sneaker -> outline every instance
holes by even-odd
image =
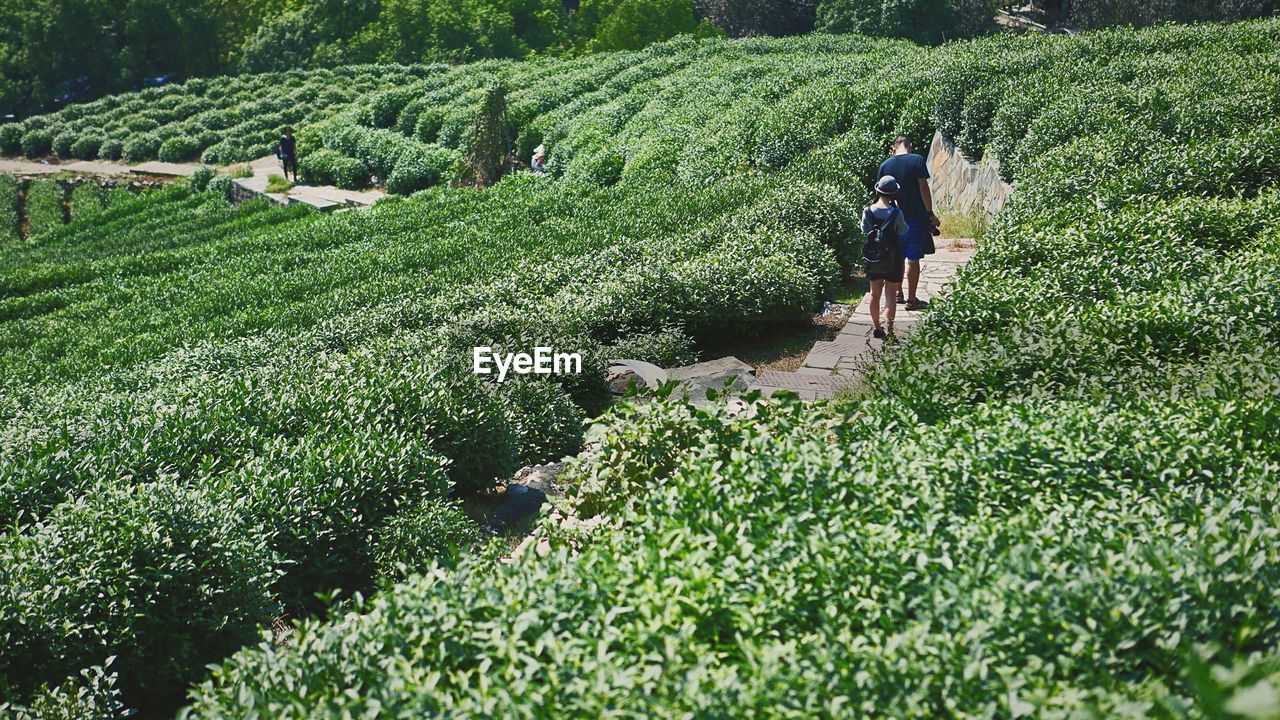
[[[882,328],[875,328],[873,335],[874,339],[884,340],[888,338],[886,331]]]

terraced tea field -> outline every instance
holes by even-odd
[[[1280,23],[1259,22],[1050,37],[997,37],[925,50],[908,44],[835,37],[663,43],[644,51],[578,59],[392,69],[359,100],[331,75],[292,75],[303,89],[326,83],[347,100],[306,106],[295,120],[304,150],[359,180],[402,178],[404,194],[364,211],[325,216],[175,187],[115,204],[24,241],[0,241],[0,578],[0,693],[31,708],[107,703],[106,680],[79,671],[106,662],[126,705],[190,717],[655,716],[1246,717],[1238,703],[1275,690],[1280,564],[1275,479],[1280,457],[1278,364]],[[856,221],[890,137],[904,131],[922,144],[938,128],[972,155],[994,152],[1018,189],[952,292],[854,395],[818,408],[783,401],[747,418],[673,402],[612,408],[591,436],[597,449],[568,470],[569,503],[608,520],[591,532],[543,526],[548,552],[500,563],[501,547],[482,548],[455,498],[487,489],[522,465],[578,451],[585,419],[605,410],[604,361],[619,354],[669,364],[761,328],[804,322],[858,257]],[[187,137],[193,116],[243,112],[239,95],[203,84],[122,97],[27,121],[18,140],[115,133],[148,105],[175,107],[141,132]],[[466,155],[476,105],[498,80],[510,89],[507,128],[521,156],[540,143],[550,148],[550,177],[517,173],[482,191],[448,186],[442,160]],[[538,343],[586,351],[585,374],[492,384],[468,372],[473,345],[518,349]],[[310,617],[283,647],[258,639],[276,617]],[[315,595],[339,588],[365,596],[326,613]],[[210,149],[243,135],[246,156],[261,138],[208,128]],[[388,572],[410,543],[419,567]]]

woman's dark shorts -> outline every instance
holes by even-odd
[[[868,281],[872,281],[883,280],[893,284],[899,284],[903,281],[904,271],[903,267],[900,265],[895,273],[867,273],[866,277]]]

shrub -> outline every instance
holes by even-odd
[[[120,693],[116,686],[117,678],[115,673],[108,674],[106,668],[99,666],[80,670],[78,677],[68,678],[55,687],[44,686],[22,705],[15,706],[0,703],[0,711],[14,720],[111,720],[125,716],[126,711],[119,697]],[[109,658],[106,663],[108,668],[115,658]]]
[[[141,134],[156,130],[160,125],[157,121],[144,115],[131,115],[124,121],[124,128],[135,134]]]
[[[308,184],[319,185],[333,185],[346,189],[361,189],[368,186],[370,179],[366,166],[358,160],[344,156],[327,149],[321,149],[303,156],[299,162],[299,172]]]
[[[518,449],[517,464],[530,465],[558,459],[571,454],[581,447],[584,417],[581,410],[557,383],[515,377],[497,386],[497,394],[502,404],[507,420],[515,435]]]
[[[72,157],[72,148],[79,136],[73,131],[64,131],[55,136],[51,144],[51,150],[60,158],[66,159]]]
[[[105,194],[101,185],[95,182],[83,182],[73,187],[68,199],[69,214],[72,221],[81,221],[97,215],[105,208]]]
[[[288,607],[315,609],[314,593],[339,588],[350,591],[367,589],[375,576],[372,542],[380,523],[423,498],[442,497],[448,492],[448,481],[443,468],[445,461],[420,440],[402,434],[372,430],[353,436],[326,434],[269,443],[256,458],[243,464],[223,480],[227,500],[239,505],[268,531],[272,548],[284,560],[286,570],[277,586]]]
[[[185,136],[179,136],[165,140],[158,149],[158,157],[161,161],[177,163],[185,162],[194,159],[200,154],[201,148],[199,140],[193,137]]]
[[[45,130],[31,130],[23,135],[21,141],[22,150],[26,157],[31,158],[35,158],[49,154],[52,144],[53,138],[49,132]]]
[[[414,86],[391,89],[374,94],[369,100],[370,122],[373,127],[386,128],[395,126],[397,117],[401,111],[411,100],[422,92],[421,88]]]
[[[0,124],[0,155],[16,155],[23,150],[23,145],[22,140],[24,133],[23,126],[18,123],[9,123],[5,124]]]
[[[626,152],[618,148],[601,151],[579,162],[579,168],[572,176],[603,187],[607,187],[615,184],[621,179],[626,163]]]
[[[192,190],[199,192],[203,191],[209,188],[210,183],[218,174],[216,169],[206,165],[202,165],[193,172],[189,179],[189,183]]]
[[[227,199],[230,199],[234,184],[231,177],[224,175],[217,175],[208,182],[207,189]]]
[[[25,203],[28,229],[28,237],[33,237],[62,226],[66,222],[65,192],[63,186],[58,181],[32,181],[27,188]]]
[[[438,184],[449,175],[460,158],[456,152],[437,147],[416,148],[405,148],[394,160],[394,168],[386,179],[387,191],[404,195]]]
[[[399,581],[437,566],[452,567],[465,552],[480,543],[481,536],[479,528],[456,503],[441,499],[427,499],[392,516],[380,525],[372,551],[378,577],[385,581]]]
[[[148,133],[136,133],[125,140],[122,149],[122,157],[124,161],[131,163],[143,162],[154,158],[161,144],[161,140],[156,135]]]
[[[256,638],[258,629],[277,610],[268,588],[274,576],[263,529],[248,525],[236,509],[201,492],[163,482],[144,486],[101,488],[93,496],[61,505],[43,525],[27,533],[12,534],[0,541],[0,556],[6,578],[0,621],[11,649],[0,663],[0,676],[18,688],[33,689],[36,683],[56,681],[112,655],[123,695],[130,704],[163,708],[181,697],[187,684],[203,673],[203,665]]]
[[[103,159],[110,160],[116,160],[120,159],[123,153],[123,143],[115,139],[108,139],[103,141],[99,149],[98,156]]]
[[[655,332],[635,334],[618,341],[601,351],[607,360],[625,359],[634,359],[652,363],[665,368],[679,367],[696,362],[697,356],[693,349],[693,340],[679,328],[664,328]]]
[[[8,175],[0,175],[0,241],[8,242],[19,237],[19,186],[15,179]]]
[[[96,158],[105,141],[101,136],[88,133],[85,133],[80,135],[70,149],[71,155],[79,159],[86,160],[92,160]]]

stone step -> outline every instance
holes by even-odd
[[[763,370],[758,375],[751,389],[788,390],[799,393],[812,392],[828,395],[832,394],[851,385],[853,381],[849,377],[834,375],[821,376],[821,375],[769,370]]]
[[[176,177],[189,177],[199,167],[190,164],[153,161],[139,164],[131,167],[130,171],[136,174],[143,174]]]

